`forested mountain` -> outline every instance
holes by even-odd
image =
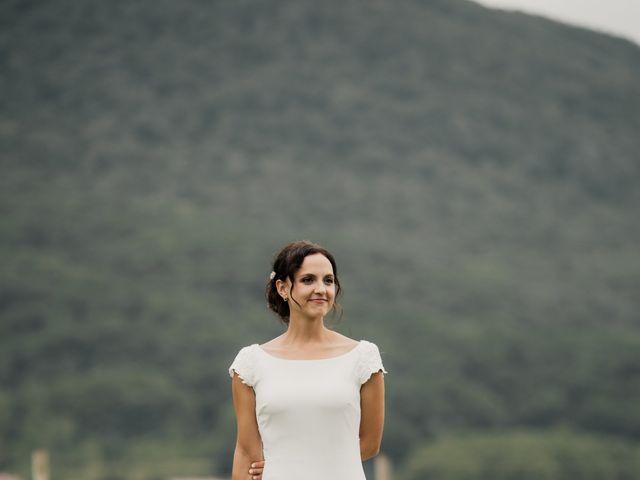
[[[390,455],[403,479],[460,478],[425,453],[439,452],[452,465],[457,455],[484,461],[473,442],[486,437],[487,449],[562,445],[567,458],[598,450],[631,472],[640,437],[640,260],[639,251],[640,49],[630,42],[526,15],[493,11],[464,0],[187,1],[135,0],[125,2],[4,0],[0,12],[0,470],[27,475],[30,451],[41,446],[51,450],[54,478],[99,480],[148,479],[229,473],[235,436],[227,368],[240,346],[266,341],[284,328],[266,310],[262,294],[274,251],[293,239],[310,238],[335,253],[344,289],[342,320],[329,323],[348,336],[377,342],[387,369],[387,413],[383,451]],[[540,464],[557,462],[540,449]],[[526,478],[569,479],[557,473]]]

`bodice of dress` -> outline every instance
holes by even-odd
[[[268,353],[256,343],[242,348],[229,368],[231,378],[236,372],[243,382],[254,389],[256,397],[256,416],[262,441],[265,464],[262,480],[365,480],[360,454],[359,439],[360,415],[360,387],[377,371],[387,372],[383,366],[378,347],[372,342],[362,340],[351,350],[338,356],[323,359],[297,360],[278,358]]]

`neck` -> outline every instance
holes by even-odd
[[[290,344],[298,344],[323,343],[330,340],[332,336],[332,331],[324,326],[324,317],[317,317],[309,318],[300,316],[293,314],[290,318],[287,331],[281,337],[284,342]]]

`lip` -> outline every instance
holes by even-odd
[[[322,303],[327,302],[327,300],[325,299],[310,299],[311,302]]]

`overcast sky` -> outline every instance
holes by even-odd
[[[631,40],[640,46],[640,0],[474,0],[489,7],[519,10],[549,17],[556,20],[610,33]]]

